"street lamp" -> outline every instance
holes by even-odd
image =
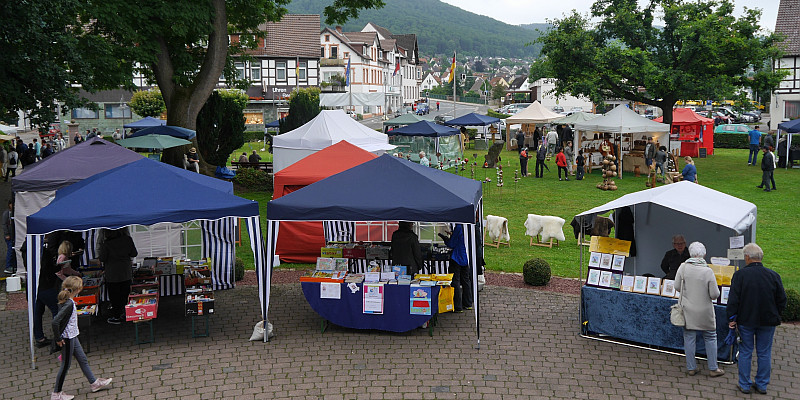
[[[123,102],[123,97],[121,96],[120,102],[120,106],[119,108],[122,113],[122,127],[121,134],[123,139],[124,137],[124,132],[125,130],[124,125],[125,115],[126,111],[130,108],[127,104]],[[118,138],[114,138],[115,140]],[[112,136],[113,138],[113,133]]]

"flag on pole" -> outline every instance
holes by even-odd
[[[346,81],[345,86],[350,86],[350,78],[351,62],[349,57],[348,60],[346,72]]]
[[[450,72],[448,79],[448,83],[452,82],[454,80],[454,76],[456,68],[456,54],[454,51],[454,54],[451,65]]]
[[[396,61],[396,65],[394,71],[392,75],[394,77],[400,71],[400,67],[399,58],[397,58]]]

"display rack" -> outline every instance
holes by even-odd
[[[206,259],[198,261],[186,261],[180,262],[184,274],[185,294],[185,315],[191,317],[191,338],[204,337],[210,336],[210,315],[215,313],[215,300],[212,283],[211,272],[209,268],[210,260]],[[205,332],[197,334],[196,318],[203,318],[205,321]]]

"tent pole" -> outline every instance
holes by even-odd
[[[578,244],[580,248],[579,257],[579,280],[583,280],[582,270],[584,255],[584,247],[586,247],[582,245],[583,240],[584,224],[584,216],[580,216],[579,227]],[[583,292],[582,287],[580,292],[579,311],[578,317],[579,321],[579,328],[581,329],[581,333],[583,333],[583,324],[582,308]]]

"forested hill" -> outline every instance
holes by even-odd
[[[390,30],[394,34],[417,34],[420,52],[427,55],[438,54],[450,54],[455,50],[460,54],[487,57],[524,57],[538,55],[540,45],[524,46],[536,39],[538,35],[536,31],[504,23],[488,17],[475,14],[437,0],[385,0],[386,5],[381,9],[362,10],[358,19],[350,21],[342,28],[346,31],[360,31],[369,21]],[[290,13],[299,14],[322,14],[324,7],[331,4],[333,0],[293,0],[287,7]]]

